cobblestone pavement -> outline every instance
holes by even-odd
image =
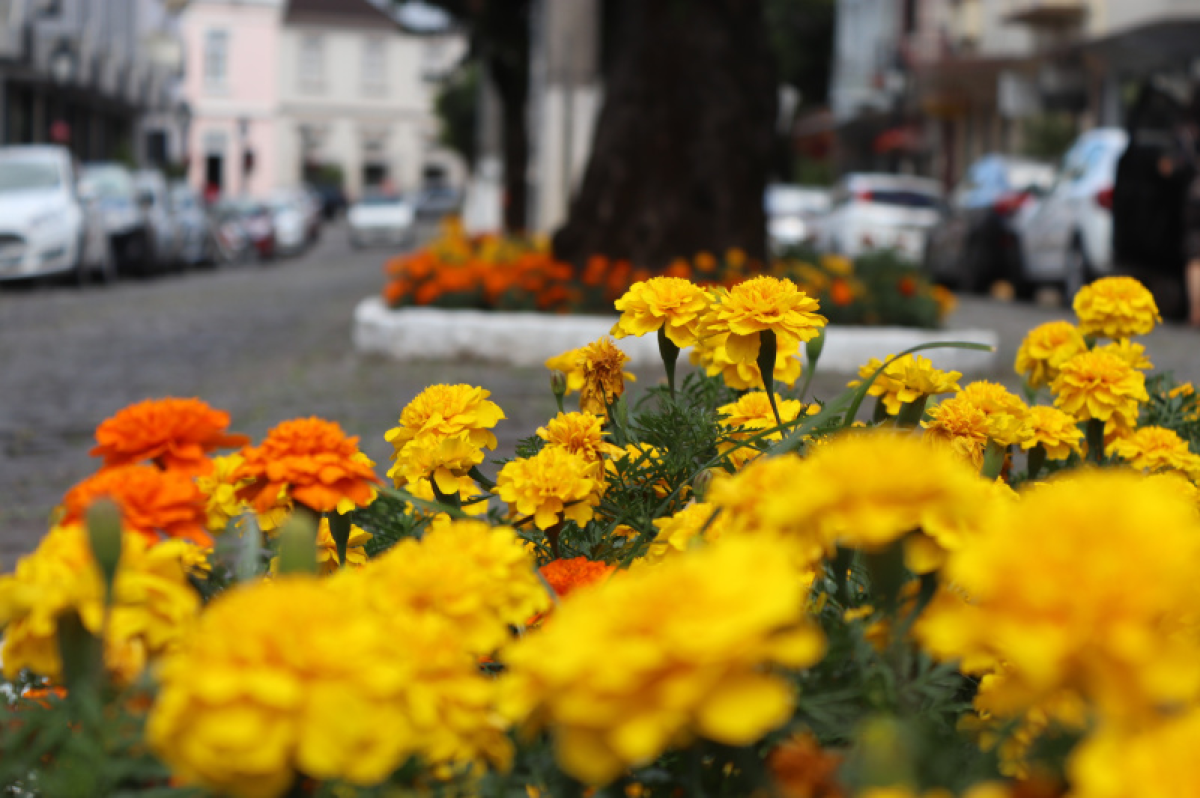
[[[382,438],[405,404],[424,387],[435,382],[468,382],[486,387],[509,415],[497,430],[500,455],[509,455],[516,440],[530,434],[554,412],[543,369],[515,369],[470,362],[401,364],[354,352],[350,339],[352,307],[362,298],[379,290],[384,250],[351,251],[344,229],[328,228],[321,244],[302,257],[264,265],[244,265],[82,290],[63,286],[0,287],[0,568],[5,570],[43,534],[52,508],[70,486],[94,471],[97,462],[88,455],[96,425],[121,407],[149,397],[196,396],[232,413],[232,429],[259,439],[274,423],[312,414],[338,421],[349,433],[361,436],[361,445],[384,472],[391,447]],[[1014,385],[1011,365],[1019,339],[1035,323],[1068,314],[1062,309],[1009,304],[964,298],[950,326],[996,328],[1003,341],[996,373],[988,376]],[[1200,336],[1188,329],[1167,327],[1150,337],[1149,350],[1158,367],[1173,369],[1182,377],[1200,380],[1200,359],[1194,355]],[[844,377],[817,377],[813,394],[826,398],[842,390]],[[637,385],[652,384],[661,375],[647,372]]]

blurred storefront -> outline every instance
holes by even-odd
[[[176,90],[181,63],[172,21],[186,2],[157,0],[10,0],[0,3],[0,143],[66,143],[81,161],[120,160],[132,163],[162,165],[181,156],[179,128],[181,118]]]

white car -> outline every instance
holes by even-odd
[[[0,147],[0,280],[18,280],[58,274],[72,275],[82,283],[95,273],[107,282],[115,277],[115,268],[102,217],[86,197],[79,197],[72,157],[64,147],[44,145]]]
[[[403,246],[411,244],[415,238],[415,210],[412,203],[401,195],[378,192],[367,193],[350,207],[347,215],[351,243],[355,248],[376,244]]]
[[[874,251],[890,249],[907,259],[917,262],[922,261],[930,229],[937,224],[942,215],[943,191],[936,180],[905,175],[870,173],[851,173],[841,179],[832,191],[832,208],[820,223],[817,241],[819,248],[851,257]]]
[[[294,191],[281,189],[272,193],[265,203],[270,210],[275,232],[275,243],[279,254],[288,255],[300,252],[309,243],[309,209],[305,199]]]
[[[1128,143],[1127,132],[1118,128],[1098,128],[1082,134],[1064,156],[1060,172],[1054,184],[1043,198],[1018,215],[1016,222],[1020,233],[1024,278],[1031,283],[1061,284],[1068,300],[1085,284],[1095,278],[1112,273],[1114,268],[1112,245],[1112,211],[1113,185],[1117,163]]]
[[[764,208],[767,218],[768,242],[773,252],[779,253],[788,247],[811,242],[817,235],[817,221],[829,211],[831,203],[830,194],[826,189],[784,184],[772,184],[767,187],[764,199]]]

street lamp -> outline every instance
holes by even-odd
[[[56,45],[49,58],[49,69],[51,76],[57,84],[65,84],[71,81],[76,72],[77,58],[71,43],[65,39],[61,39]]]

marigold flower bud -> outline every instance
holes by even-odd
[[[112,588],[120,562],[122,550],[122,521],[120,509],[114,502],[108,499],[99,499],[87,509],[86,520],[89,542],[94,557],[103,577],[106,603],[111,600]]]

